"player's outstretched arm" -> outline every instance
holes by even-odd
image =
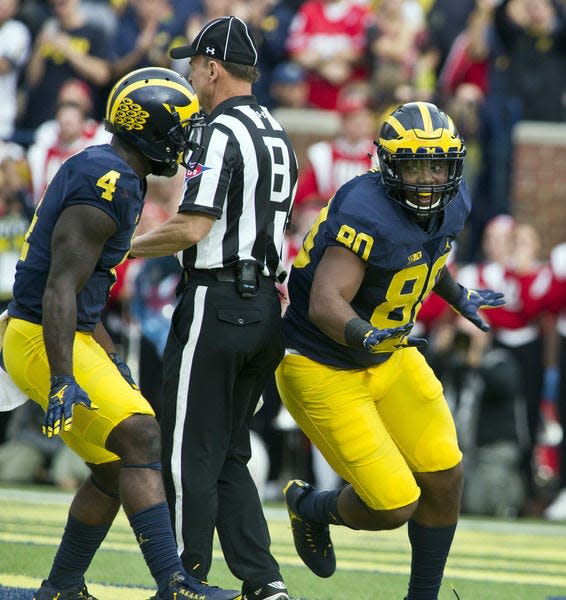
[[[433,290],[436,293],[449,303],[454,310],[467,319],[483,331],[489,331],[490,327],[488,323],[484,321],[478,312],[481,309],[485,309],[494,308],[505,304],[504,294],[490,289],[469,289],[457,283],[453,278],[448,269],[444,268],[440,277]]]

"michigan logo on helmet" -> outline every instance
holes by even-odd
[[[385,119],[376,142],[382,180],[388,196],[408,210],[421,217],[427,217],[440,212],[456,197],[460,185],[466,148],[450,117],[433,104],[424,102],[410,102],[399,107]]]
[[[136,70],[127,74],[116,83],[109,95],[106,108],[105,125],[106,129],[132,145],[152,162],[152,173],[158,175],[173,176],[176,172],[179,164],[184,162],[185,152],[193,146],[189,138],[193,127],[201,125],[204,121],[199,115],[199,102],[191,85],[175,71],[164,68],[150,67]]]

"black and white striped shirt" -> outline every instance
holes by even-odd
[[[281,259],[283,238],[296,189],[298,168],[295,154],[286,133],[265,107],[259,106],[253,96],[232,97],[221,104],[212,112],[208,125],[202,130],[203,151],[196,151],[189,159],[189,168],[185,177],[184,195],[178,212],[196,212],[209,214],[217,218],[208,235],[196,245],[182,252],[182,264],[187,269],[215,269],[235,265],[239,260],[254,259],[264,275],[281,279],[286,275]]]

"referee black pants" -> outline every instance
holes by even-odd
[[[232,282],[215,281],[211,275],[196,273],[186,283],[173,316],[168,340],[164,354],[164,399],[161,418],[164,476],[166,491],[180,556],[188,574],[206,580],[211,565],[213,536],[216,527],[226,562],[234,575],[252,589],[281,578],[278,564],[270,552],[270,538],[257,489],[247,467],[250,456],[249,423],[264,387],[283,355],[284,347],[281,327],[280,304],[273,280],[260,276],[259,293],[252,298],[241,298]]]
[[[536,339],[519,346],[513,346],[507,345],[495,339],[494,345],[508,350],[515,358],[520,368],[521,380],[521,389],[526,402],[528,436],[524,443],[525,448],[521,466],[524,474],[527,486],[527,493],[532,497],[536,495],[535,474],[535,449],[541,421],[541,407],[544,373],[543,355],[544,353],[542,336],[538,336]]]

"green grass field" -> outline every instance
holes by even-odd
[[[529,600],[566,599],[566,525],[535,521],[503,521],[463,518],[457,533],[439,600],[455,600],[452,585],[462,600]],[[338,564],[336,575],[326,580],[316,578],[302,563],[295,553],[286,512],[282,505],[267,505],[266,512],[272,537],[272,549],[279,562],[292,596],[313,600],[403,600],[408,577],[410,554],[405,527],[397,531],[380,533],[356,532],[336,527],[332,529]],[[15,489],[0,486],[0,586],[34,589],[47,574],[66,519],[70,496],[47,488]],[[120,515],[86,575],[89,590],[101,600],[142,600],[152,595],[152,582],[124,515]],[[217,545],[210,582],[230,588],[240,587],[224,565],[220,551]],[[22,598],[0,590],[0,598]]]

